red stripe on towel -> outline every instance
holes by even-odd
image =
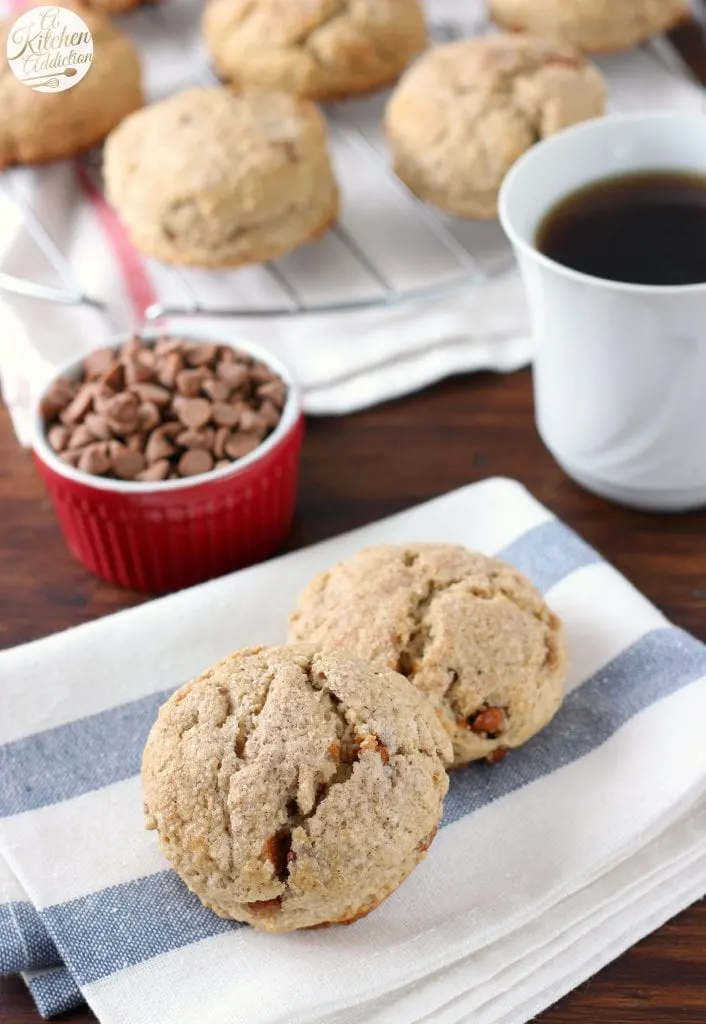
[[[101,226],[120,268],[126,291],[131,301],[138,326],[143,324],[145,310],[156,302],[156,296],[142,259],[133,246],[117,216],[93,183],[85,167],[78,160],[75,165],[77,179],[84,194]]]

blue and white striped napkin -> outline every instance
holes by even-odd
[[[706,891],[706,647],[668,622],[610,566],[514,482],[492,479],[320,545],[0,655],[0,851],[7,865],[0,883],[0,969],[23,972],[42,1013],[52,1014],[83,997],[105,1024],[201,1024],[516,1024],[526,1021]],[[162,858],[155,835],[143,829],[138,772],[142,747],[159,705],[171,691],[237,646],[283,642],[287,612],[307,579],[334,561],[372,543],[444,539],[499,554],[533,578],[566,623],[571,660],[565,705],[547,730],[496,766],[475,765],[453,773],[442,827],[427,859],[395,895],[373,914],[351,927],[273,936],[218,919],[187,891]]]

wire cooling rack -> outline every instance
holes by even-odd
[[[478,285],[506,271],[512,264],[512,254],[497,222],[468,221],[448,216],[416,199],[390,169],[381,125],[387,94],[383,93],[330,105],[324,110],[329,121],[332,156],[343,199],[339,220],[325,237],[273,262],[234,270],[181,269],[149,259],[144,261],[158,301],[144,312],[150,322],[168,316],[285,317],[305,313],[338,313],[397,304]],[[12,170],[0,176],[0,193],[15,206],[26,230],[51,269],[57,284],[0,273],[0,290],[48,302],[106,310],[103,303],[86,292],[77,273],[26,196],[28,191],[15,187]],[[487,23],[480,18],[473,23],[437,22],[430,27],[434,42],[448,41],[487,30]],[[680,74],[684,72],[673,52],[661,39],[647,45],[650,57]],[[101,152],[96,149],[83,160],[84,169],[96,186],[101,187]],[[206,60],[195,80],[200,84],[212,84],[215,80]],[[165,7],[153,7],[148,16],[157,20],[167,17]]]

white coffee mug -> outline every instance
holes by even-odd
[[[513,166],[502,186],[499,205],[501,223],[515,250],[528,298],[535,342],[534,383],[537,426],[542,439],[561,467],[584,488],[625,505],[657,511],[677,511],[706,505],[706,284],[675,286],[634,285],[596,278],[562,266],[538,251],[535,240],[538,226],[559,200],[589,183],[637,171],[670,170],[706,173],[706,116],[672,113],[611,115],[573,127],[536,145]]]

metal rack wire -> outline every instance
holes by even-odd
[[[148,322],[171,316],[260,317],[288,317],[301,314],[342,313],[419,300],[478,285],[512,266],[512,254],[497,224],[465,221],[450,217],[417,200],[389,168],[381,127],[385,94],[330,105],[325,111],[330,124],[332,153],[345,200],[339,221],[324,238],[280,259],[257,267],[219,271],[195,271],[144,260],[159,300],[144,312]],[[56,280],[49,283],[0,272],[0,290],[48,302],[105,310],[105,304],[87,293],[76,272],[10,171],[0,177],[0,198],[14,206]],[[440,22],[431,27],[435,41],[448,41],[485,30],[488,26],[481,21],[471,24]],[[87,175],[100,187],[101,151],[93,151],[82,162]],[[423,279],[415,278],[405,254],[417,246],[425,252]],[[674,55],[658,40],[651,46],[651,56],[675,72]],[[374,194],[385,199],[384,209],[369,217],[365,199]],[[205,62],[196,79],[203,85],[215,82],[211,69]],[[155,5],[148,16],[157,19],[166,18],[165,8]],[[236,298],[224,305],[212,297],[226,293]],[[370,182],[367,194],[359,186],[359,180]],[[249,300],[252,295],[267,296],[256,304]]]

